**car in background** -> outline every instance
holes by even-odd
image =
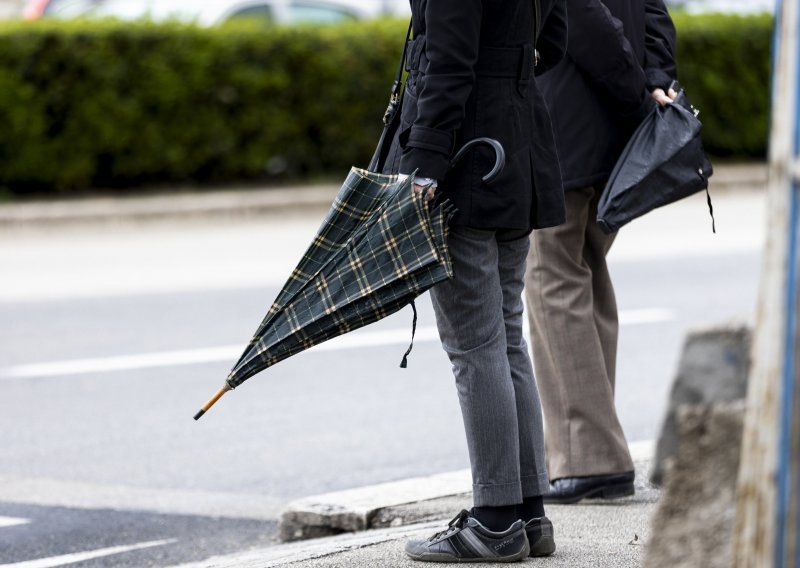
[[[758,13],[770,13],[775,11],[775,0],[665,0],[670,9],[679,9],[691,13],[735,13],[739,14]]]
[[[337,23],[370,18],[385,14],[400,14],[408,3],[399,0],[202,0],[29,0],[24,13],[25,19],[56,18],[66,19],[77,18],[100,18],[107,17],[125,20],[147,19],[155,21],[176,20],[197,23],[201,25],[215,25],[236,20],[249,20],[264,24]]]

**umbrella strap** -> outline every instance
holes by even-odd
[[[714,234],[716,234],[714,214],[713,211],[713,207],[710,195],[708,188],[708,186],[706,186],[705,191],[706,189],[708,208],[709,206],[709,211],[712,221],[712,230]]]
[[[413,348],[413,343],[417,325],[417,310],[414,302],[412,300],[411,305],[413,312],[412,333],[412,337],[411,342],[407,350],[404,355],[400,365],[401,368],[407,368],[408,361],[408,357],[411,352]]]

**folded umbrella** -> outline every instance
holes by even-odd
[[[259,372],[289,357],[320,343],[377,321],[401,309],[435,284],[453,276],[452,267],[447,247],[447,228],[454,211],[448,201],[429,204],[424,195],[416,195],[412,189],[413,175],[405,179],[353,168],[311,244],[221,388],[195,416],[196,421],[226,392],[235,388]],[[499,173],[504,163],[503,149],[494,139],[477,139],[467,143],[453,158],[454,164],[475,144],[486,143],[495,148],[497,160],[494,168],[484,179],[488,181]]]
[[[598,206],[597,222],[606,233],[613,233],[634,219],[654,209],[668,204],[708,188],[708,181],[714,170],[703,149],[700,134],[703,125],[698,118],[698,112],[691,106],[684,91],[680,89],[673,103],[662,107],[656,107],[644,120],[634,133],[619,159],[601,196]],[[708,204],[711,212],[713,229],[713,211],[709,195]]]

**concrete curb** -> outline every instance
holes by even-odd
[[[193,191],[189,188],[161,195],[74,199],[4,204],[0,205],[0,228],[8,229],[53,227],[91,223],[134,223],[152,221],[232,218],[237,219],[313,209],[327,209],[340,186],[333,184],[277,188],[232,188],[221,191]],[[767,181],[767,166],[762,163],[730,164],[718,166],[711,180],[711,193],[765,188]]]
[[[310,497],[290,503],[281,515],[280,536],[282,541],[302,540],[344,532],[353,532],[377,528],[373,522],[381,511],[412,503],[418,503],[458,495],[469,494],[472,489],[469,469],[425,477],[421,477]],[[390,527],[408,522],[389,521]]]
[[[363,532],[317,539],[311,542],[307,541],[291,543],[253,551],[215,557],[203,561],[184,564],[170,568],[240,568],[244,567],[271,568],[336,555],[352,550],[373,546],[400,539],[418,532],[427,532],[440,528],[441,522],[433,522],[397,528]]]

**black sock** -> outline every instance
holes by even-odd
[[[528,497],[524,499],[522,504],[517,506],[517,516],[526,522],[532,519],[545,516],[544,504],[543,503],[543,496],[537,496],[533,497]]]
[[[472,514],[480,523],[490,530],[496,532],[502,532],[508,529],[518,518],[516,505],[510,505],[508,506],[486,507],[473,507]]]

